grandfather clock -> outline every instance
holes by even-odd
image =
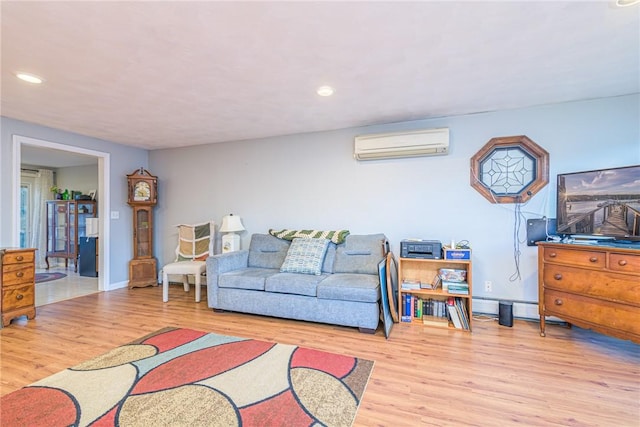
[[[133,258],[129,263],[129,288],[152,286],[157,285],[157,262],[153,253],[153,209],[157,202],[157,178],[141,167],[139,170],[127,175],[128,183],[128,203],[133,209]]]

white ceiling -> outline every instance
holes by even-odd
[[[33,2],[1,1],[2,85],[1,111],[4,116],[147,149],[195,145],[471,113],[626,94],[640,92],[640,4],[620,9],[611,1],[310,2]],[[19,81],[14,76],[15,71],[29,71],[47,79],[40,87]],[[333,97],[321,98],[315,94],[316,87],[328,83],[337,89]]]

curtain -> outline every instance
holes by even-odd
[[[46,268],[45,258],[47,249],[46,234],[47,221],[46,214],[46,201],[50,199],[52,194],[50,189],[53,185],[53,170],[41,169],[38,172],[33,189],[33,214],[31,220],[31,236],[30,247],[37,248],[35,264],[37,268]]]

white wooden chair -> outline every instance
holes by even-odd
[[[189,276],[194,276],[195,296],[195,301],[200,303],[201,297],[201,278],[206,272],[206,258],[214,253],[213,249],[215,238],[215,233],[214,222],[201,223],[203,224],[188,225],[182,224],[178,226],[178,245],[176,249],[176,257],[175,261],[164,266],[162,270],[163,296],[163,302],[168,302],[169,275],[181,275],[185,292],[188,292],[190,288],[189,281]]]

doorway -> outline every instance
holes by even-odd
[[[12,217],[14,226],[12,239],[15,246],[19,246],[21,225],[20,198],[22,193],[21,186],[21,175],[22,153],[23,148],[39,148],[47,150],[66,153],[70,156],[75,155],[93,156],[97,161],[98,167],[98,193],[100,197],[100,203],[98,203],[98,219],[100,217],[98,235],[98,260],[100,273],[98,277],[98,291],[109,290],[109,277],[110,267],[109,244],[110,230],[108,216],[110,209],[110,191],[109,186],[110,154],[103,152],[17,135],[13,135],[13,163],[14,171],[13,178]]]

